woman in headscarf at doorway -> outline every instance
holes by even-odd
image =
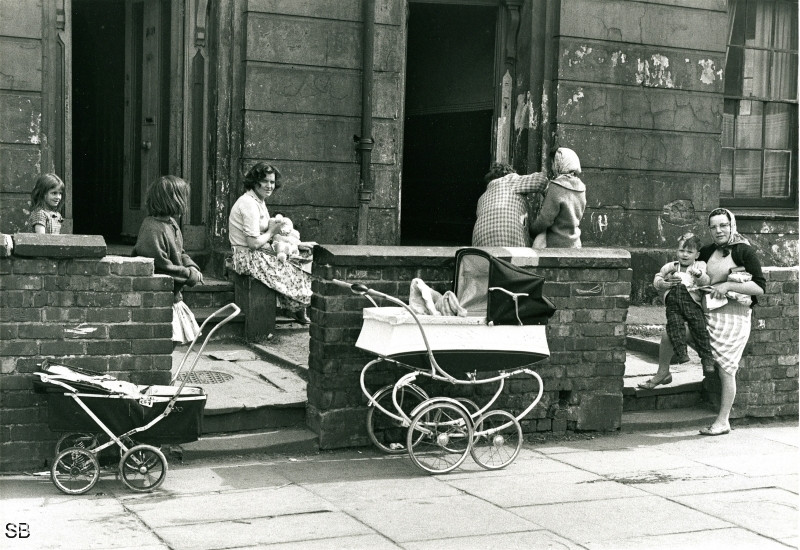
[[[559,147],[554,155],[552,170],[555,176],[550,183],[538,215],[531,225],[531,233],[536,236],[533,243],[533,248],[581,248],[581,242],[579,225],[586,207],[585,186],[579,177],[581,173],[580,161],[576,153],[571,149]]]

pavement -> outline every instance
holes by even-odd
[[[744,425],[721,437],[700,437],[695,426],[690,429],[547,438],[525,443],[516,461],[501,471],[482,470],[469,458],[451,474],[429,475],[415,467],[407,455],[381,455],[372,450],[354,450],[254,459],[171,462],[165,483],[153,493],[133,493],[107,471],[88,494],[70,497],[59,492],[46,475],[0,476],[1,509],[8,549],[134,549],[142,550],[269,549],[518,549],[781,549],[798,547],[798,450],[800,431],[796,422]]]

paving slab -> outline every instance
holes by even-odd
[[[774,540],[743,529],[735,528],[727,528],[683,533],[649,536],[637,536],[627,539],[614,539],[603,541],[586,543],[586,547],[592,550],[639,550],[643,549],[652,550],[760,550],[786,550],[786,546]]]
[[[423,477],[359,480],[325,483],[317,483],[305,485],[307,489],[347,511],[354,508],[361,508],[366,505],[381,506],[388,500],[401,500],[457,496],[462,493],[456,488],[432,477]]]
[[[28,523],[29,537],[7,541],[3,548],[37,549],[55,549],[84,550],[88,548],[107,549],[126,548],[164,548],[158,537],[148,529],[118,501],[108,497],[106,492],[93,493],[84,497],[67,496],[59,492],[49,481],[51,497],[41,501],[39,496],[32,499],[9,497],[6,491],[7,484],[3,483],[2,515],[5,523],[9,521]]]
[[[554,460],[560,461],[592,473],[603,475],[616,474],[633,474],[641,472],[655,472],[693,466],[695,462],[691,459],[677,456],[652,448],[629,448],[629,449],[595,451],[588,451],[551,455]]]
[[[366,525],[385,535],[392,540],[402,544],[411,541],[427,540],[524,531],[532,531],[540,529],[533,518],[525,519],[491,504],[465,495],[449,497],[428,498],[387,501],[380,508],[371,503],[347,510],[350,514]]]
[[[514,533],[503,533],[497,534],[413,542],[408,542],[403,545],[407,550],[449,550],[488,549],[493,548],[507,550],[551,550],[558,549],[563,550],[580,549],[584,548],[564,538],[545,530],[537,530]]]
[[[448,483],[466,493],[504,508],[565,502],[621,498],[642,496],[642,492],[635,488],[586,472],[575,470],[570,472],[562,472],[557,475],[547,474],[536,474],[526,476],[524,484],[510,483],[507,478],[497,477],[488,478],[475,476],[456,480],[448,480]]]
[[[254,489],[195,495],[156,495],[152,498],[126,502],[126,506],[151,528],[181,525],[192,525],[285,515],[328,512],[334,510],[328,502],[309,491],[296,485],[288,485],[263,489]]]
[[[368,534],[364,535],[344,536],[336,538],[328,538],[293,541],[288,543],[270,544],[267,550],[322,550],[326,549],[367,550],[389,550],[402,548],[380,535],[376,534]],[[247,546],[245,547],[237,547],[237,550],[264,550],[264,546]]]
[[[346,514],[335,512],[318,512],[320,513],[254,517],[246,520],[215,521],[194,525],[190,530],[178,525],[158,530],[160,535],[174,550],[218,550],[222,548],[236,548],[248,545],[259,547],[270,544],[300,541],[315,541],[357,535],[375,534],[370,529]],[[240,501],[240,508],[249,508],[247,501]]]
[[[711,494],[723,492],[764,488],[773,488],[779,486],[790,487],[792,479],[797,482],[797,475],[750,477],[733,473],[717,468],[697,464],[691,467],[680,468],[662,471],[650,471],[633,474],[615,474],[604,476],[608,480],[615,481],[651,494],[667,497],[686,495]]]
[[[774,454],[763,454],[759,453],[731,455],[721,454],[696,457],[696,461],[735,473],[747,476],[759,477],[768,475],[797,474],[800,461],[800,454],[796,451]]]
[[[719,519],[710,515],[656,496],[642,496],[644,497],[574,502],[514,508],[513,512],[521,517],[526,518],[555,533],[584,546],[605,541],[635,537],[734,527],[731,523]]]
[[[770,537],[790,544],[798,538],[798,499],[796,494],[781,489],[771,488],[765,488],[701,495],[690,495],[674,498],[680,503],[761,535]]]

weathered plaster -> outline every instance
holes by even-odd
[[[635,78],[637,84],[649,87],[658,87],[675,88],[674,84],[672,74],[669,70],[669,60],[666,56],[657,53],[651,55],[650,60],[637,59],[637,72]]]

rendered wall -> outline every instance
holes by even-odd
[[[719,204],[720,138],[723,106],[724,70],[728,20],[725,0],[651,1],[623,1],[561,0],[558,45],[558,78],[554,121],[558,144],[576,149],[581,159],[588,204],[581,226],[585,245],[626,247],[634,258],[633,302],[649,301],[655,295],[649,285],[662,257],[650,253],[655,249],[672,250],[676,238],[690,229],[706,236],[705,223],[708,212]]]
[[[361,134],[362,46],[363,25],[360,1],[284,2],[275,0],[248,1],[244,55],[244,95],[242,171],[258,160],[270,160],[280,167],[287,184],[269,199],[271,212],[282,212],[292,218],[304,239],[328,243],[355,242],[358,210],[357,192],[360,178],[359,156],[353,138]],[[401,73],[404,64],[405,14],[403,3],[392,0],[377,0],[375,22],[373,101],[373,136],[375,140],[372,163],[375,191],[370,208],[370,242],[394,243],[398,235],[398,212],[403,94]]]
[[[23,230],[29,208],[30,193],[42,165],[43,115],[43,74],[42,51],[43,46],[42,27],[42,1],[17,2],[13,0],[1,0],[0,5],[0,97],[0,232],[8,234]]]

